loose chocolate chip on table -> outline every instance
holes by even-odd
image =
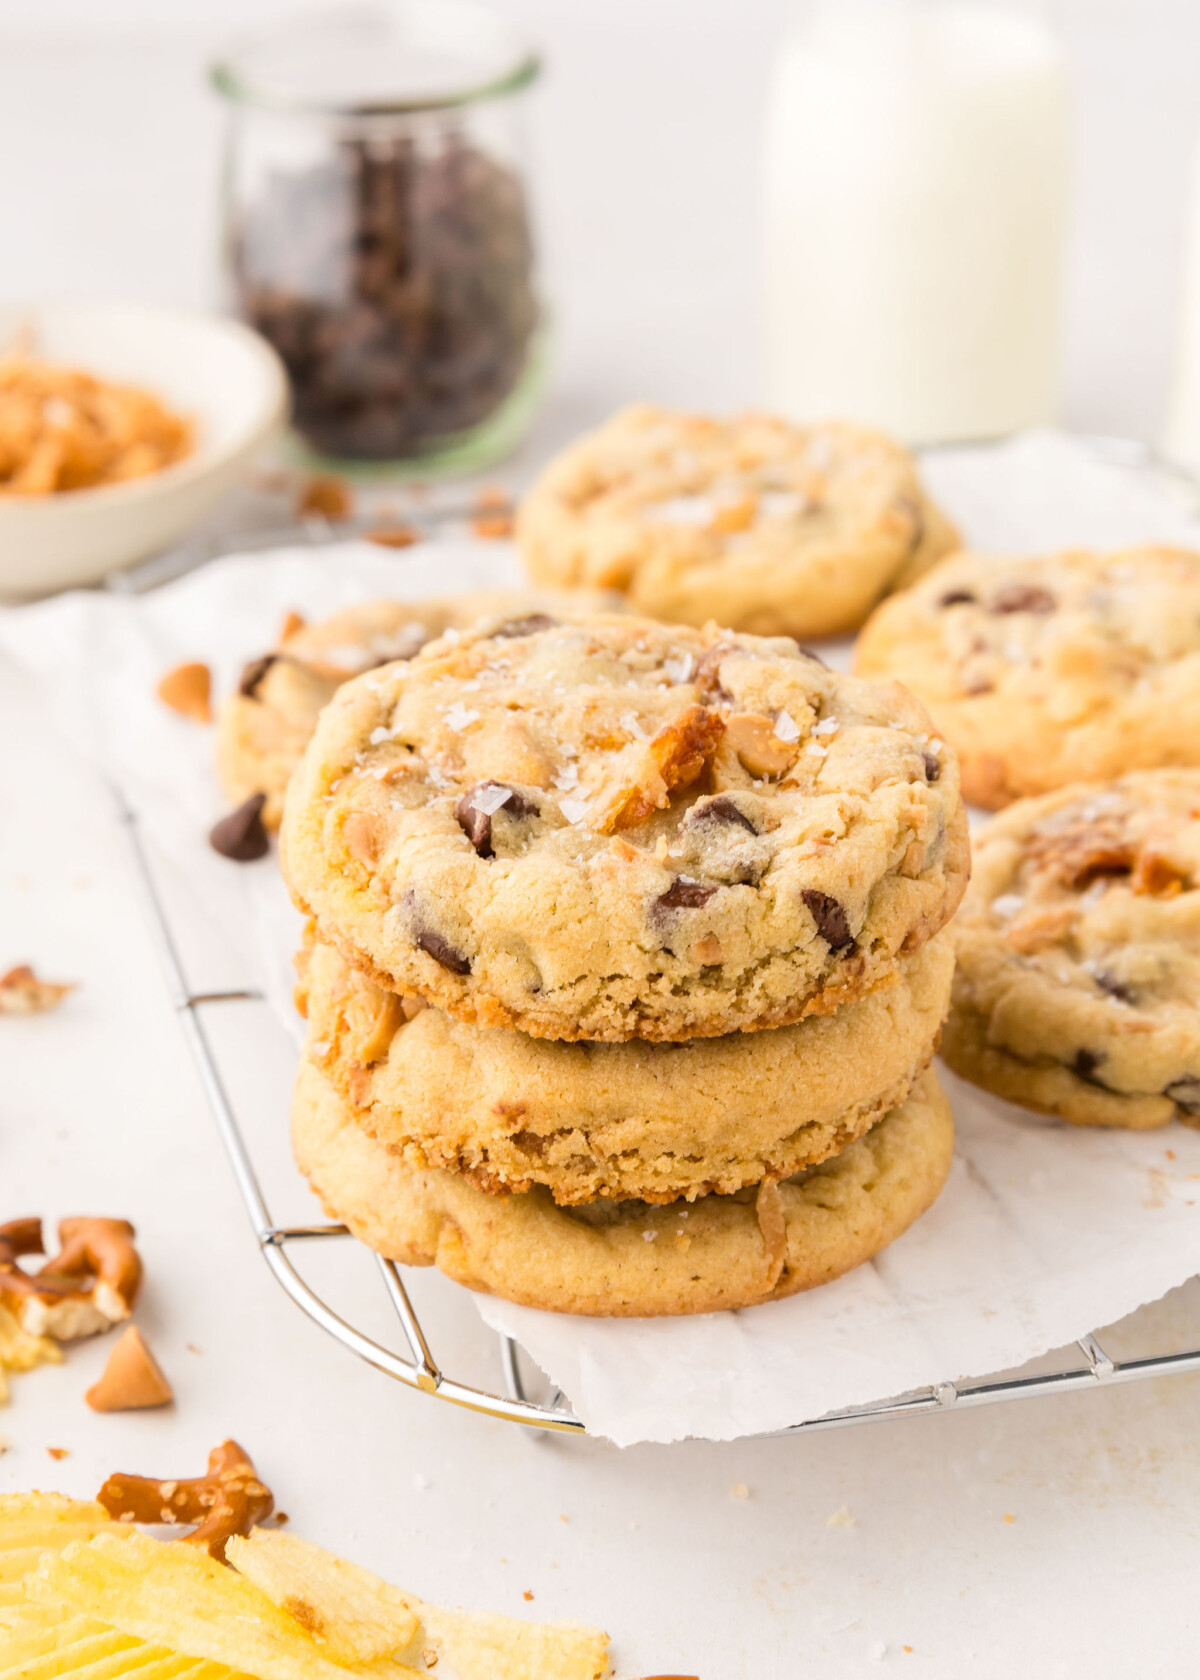
[[[243,668],[239,679],[238,692],[241,696],[248,698],[256,698],[258,689],[268,672],[281,656],[275,653],[267,653],[248,662]]]
[[[800,896],[813,917],[819,935],[826,940],[832,953],[839,954],[852,948],[855,943],[843,906],[832,896],[815,889],[803,889]]]
[[[931,753],[923,753],[923,762],[927,781],[931,783],[938,781],[941,773],[941,764],[939,759]]]
[[[655,908],[668,909],[699,908],[706,904],[715,894],[717,890],[716,886],[698,881],[688,877],[681,875],[676,877],[672,884],[655,902]]]
[[[1042,615],[1054,612],[1057,605],[1056,599],[1050,591],[1040,586],[1025,584],[1013,584],[1000,589],[991,599],[987,609],[994,614],[1006,614],[1020,612]]]
[[[506,621],[490,632],[492,639],[506,639],[530,635],[555,626],[558,621],[546,614],[537,613]]]
[[[269,839],[261,814],[266,802],[266,794],[256,793],[215,825],[209,835],[210,844],[219,854],[235,861],[254,861],[266,855],[269,849]]]
[[[727,796],[719,796],[698,804],[691,809],[685,819],[684,826],[691,828],[708,825],[739,826],[756,836],[759,832],[752,820]]]
[[[947,608],[956,604],[967,604],[974,603],[977,598],[972,591],[964,589],[949,590],[940,597],[937,604],[941,608]]]

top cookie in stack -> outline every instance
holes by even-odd
[[[290,790],[283,832],[285,874],[322,937],[389,989],[416,994],[459,1018],[558,1039],[683,1039],[778,1026],[832,1010],[892,977],[900,955],[916,950],[950,918],[966,883],[969,848],[954,759],[931,738],[923,711],[900,688],[880,689],[834,673],[790,642],[606,616],[568,623],[537,616],[484,624],[344,686],[326,709]]]
[[[624,592],[632,611],[699,626],[710,620],[747,632],[811,638],[856,630],[883,595],[909,585],[958,544],[957,531],[926,494],[911,454],[876,431],[839,422],[802,426],[757,413],[722,421],[639,404],[620,412],[604,426],[577,441],[552,462],[521,504],[516,534],[532,577],[541,584],[598,586]]]

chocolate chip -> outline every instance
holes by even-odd
[[[694,805],[685,818],[685,826],[693,829],[711,824],[725,826],[740,826],[755,836],[760,832],[752,820],[727,796],[719,796]]]
[[[827,662],[824,661],[819,654],[809,647],[797,642],[796,646],[800,655],[816,663],[823,668],[828,669]]]
[[[655,902],[655,908],[669,910],[699,908],[706,904],[718,890],[716,886],[678,875],[669,888]]]
[[[502,810],[515,819],[539,814],[538,807],[515,789],[493,780],[478,783],[461,798],[455,808],[455,817],[481,858],[493,857],[492,830],[492,816]],[[481,794],[494,789],[504,789],[508,796],[502,806],[496,807],[496,813],[481,810],[475,802]]]
[[[238,686],[238,693],[245,698],[257,698],[257,692],[266,675],[281,656],[275,653],[268,653],[250,661],[243,667]]]
[[[554,627],[559,621],[545,614],[536,613],[522,617],[508,620],[490,632],[492,639],[504,639],[527,636]]]
[[[1200,1078],[1193,1076],[1185,1076],[1166,1085],[1163,1093],[1189,1114],[1200,1113]]]
[[[1001,589],[992,597],[987,609],[994,614],[1006,614],[1020,612],[1043,615],[1055,612],[1057,604],[1056,599],[1050,591],[1040,586],[1025,584],[1012,584]]]
[[[939,599],[937,605],[941,608],[947,608],[956,604],[968,604],[973,603],[978,599],[972,591],[965,589],[953,589],[944,593]]]
[[[267,170],[230,231],[232,279],[240,312],[274,344],[290,374],[296,426],[309,442],[330,456],[384,459],[420,456],[491,418],[518,386],[527,368],[540,314],[529,211],[522,180],[504,161],[471,141],[464,126],[448,123],[332,137],[324,157]]]
[[[1097,984],[1105,993],[1114,998],[1127,1004],[1133,1004],[1136,1000],[1136,992],[1134,988],[1119,979],[1107,971],[1103,971],[1095,975]]]
[[[940,761],[934,754],[927,752],[922,755],[926,778],[929,783],[934,783],[939,780],[942,766]]]
[[[269,838],[261,815],[266,802],[266,795],[260,792],[253,795],[214,826],[209,835],[209,843],[220,855],[235,861],[254,861],[266,855],[269,849]]]
[[[828,943],[831,953],[838,954],[853,949],[856,940],[850,930],[846,913],[842,905],[834,897],[814,889],[803,889],[800,896],[813,917],[818,933]]]
[[[442,936],[433,930],[419,925],[414,932],[414,941],[417,946],[442,966],[459,975],[465,975],[471,972],[471,961],[459,952]]]
[[[1071,1065],[1071,1069],[1080,1079],[1093,1084],[1102,1084],[1094,1076],[1096,1070],[1105,1059],[1102,1053],[1083,1048],[1077,1051]]]

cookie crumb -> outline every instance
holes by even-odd
[[[69,992],[75,989],[74,983],[55,983],[40,979],[28,964],[18,964],[0,976],[0,1014],[28,1014],[44,1012],[58,1007]]]
[[[1005,1523],[1011,1524],[1015,1522],[1015,1516],[1011,1513],[1005,1513],[1003,1519]]]
[[[532,1590],[524,1590],[522,1596],[525,1601],[532,1601],[534,1597]]]
[[[750,1491],[747,1485],[743,1482],[738,1482],[731,1486],[729,1492],[729,1496],[732,1500],[739,1501],[744,1501],[749,1499]]]
[[[352,497],[348,485],[334,476],[310,478],[303,488],[297,504],[297,514],[299,518],[316,517],[332,521],[346,518],[351,511]]]
[[[60,1461],[69,1456],[70,1450],[62,1447],[47,1447],[47,1452],[50,1457],[56,1461]]]
[[[843,1506],[832,1512],[826,1519],[826,1528],[833,1528],[838,1527],[851,1528],[856,1527],[856,1520],[847,1507]]]

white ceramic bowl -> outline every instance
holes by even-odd
[[[198,312],[153,306],[80,302],[0,307],[0,347],[27,321],[32,327],[35,355],[102,377],[144,387],[195,424],[194,450],[180,462],[142,479],[34,498],[0,497],[0,598],[15,599],[92,581],[173,544],[248,472],[252,459],[287,414],[287,381],[280,359],[264,340],[238,322]]]

